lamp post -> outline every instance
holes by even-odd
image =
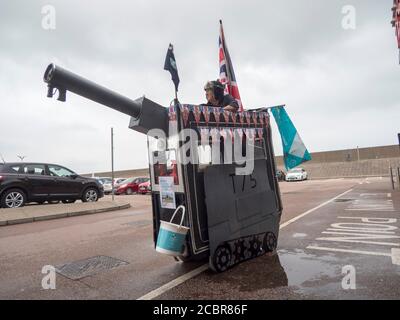
[[[114,153],[113,138],[114,134],[113,133],[113,126],[111,129],[111,154],[112,176],[112,201],[114,201]]]

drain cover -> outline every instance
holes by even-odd
[[[139,221],[134,221],[122,224],[124,225],[128,225],[131,226],[140,227],[147,226],[152,224],[152,221],[146,220],[137,220]]]
[[[89,258],[72,262],[56,267],[56,271],[60,274],[68,278],[73,280],[77,280],[97,273],[102,271],[115,268],[120,266],[129,264],[128,262],[124,261],[114,258],[106,256],[97,256]]]
[[[338,202],[347,202],[355,200],[353,199],[336,199],[333,201]]]

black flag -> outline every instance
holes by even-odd
[[[168,70],[171,74],[172,80],[174,83],[176,92],[178,91],[179,81],[180,83],[175,57],[173,52],[173,48],[172,44],[170,44],[168,49],[165,61],[164,68],[166,70]]]

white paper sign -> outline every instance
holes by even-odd
[[[172,209],[176,209],[175,195],[174,190],[174,177],[159,177],[160,195],[160,200],[162,209],[163,208]]]

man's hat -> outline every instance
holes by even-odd
[[[224,85],[218,80],[214,80],[216,81],[209,81],[205,84],[204,89],[205,90],[214,90],[214,88],[222,89],[222,90],[224,89]]]

